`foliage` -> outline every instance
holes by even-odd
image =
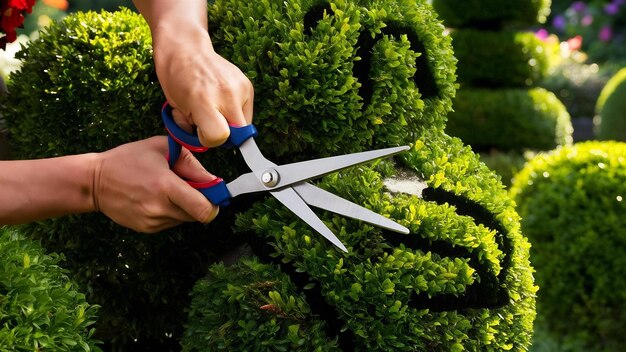
[[[521,87],[534,85],[548,73],[549,65],[549,59],[545,44],[531,32],[505,31],[490,31],[471,29],[458,29],[451,32],[454,45],[455,56],[459,59],[458,68],[459,83],[476,87]]]
[[[568,58],[563,61],[539,83],[540,86],[554,93],[565,106],[573,119],[578,118],[586,118],[591,119],[595,115],[596,103],[601,91],[608,80],[605,74],[600,71],[600,67],[596,64],[587,64],[574,59]]]
[[[626,193],[626,144],[615,142],[603,142],[593,141],[562,148],[536,157],[516,176],[511,192],[522,218],[522,230],[529,238],[533,246],[533,262],[537,269],[537,281],[541,287],[538,300],[538,312],[545,320],[550,331],[559,340],[584,340],[589,348],[585,350],[613,351],[620,350],[626,341],[622,327],[626,317],[623,307],[623,294],[626,290],[626,281],[622,279],[626,264],[623,253],[626,246],[626,219],[623,215],[626,210],[626,205],[623,198]]]
[[[505,152],[492,149],[492,150],[479,153],[480,159],[487,167],[501,177],[502,182],[506,187],[510,186],[513,178],[524,166],[527,160],[531,158],[534,154],[532,151],[528,150],[522,151],[511,151]]]
[[[528,259],[528,244],[519,233],[519,220],[502,186],[474,154],[457,139],[426,131],[402,163],[430,184],[423,198],[406,194],[391,195],[384,192],[383,180],[395,171],[387,166],[364,167],[325,177],[319,186],[398,221],[410,229],[410,235],[400,235],[324,212],[323,219],[348,247],[349,253],[340,253],[273,199],[255,204],[251,210],[238,218],[237,229],[251,236],[251,247],[257,258],[247,264],[225,269],[220,265],[212,267],[213,274],[195,288],[189,329],[184,341],[187,349],[195,351],[214,351],[223,346],[257,346],[253,350],[284,350],[288,343],[312,344],[323,336],[324,346],[333,351],[335,342],[341,350],[370,351],[475,351],[526,350],[529,344],[534,314],[534,287]],[[254,277],[243,288],[238,275]],[[276,332],[278,337],[267,340],[268,331]],[[256,260],[268,263],[263,267]]]
[[[437,13],[439,13],[449,27],[464,28],[501,29],[502,27],[512,25],[525,27],[538,23],[544,23],[550,12],[550,8],[551,0],[521,0],[508,2],[503,6],[502,2],[497,0],[470,0],[466,1],[446,0],[432,0],[433,6]]]
[[[92,335],[98,307],[87,303],[84,295],[78,292],[76,284],[69,279],[67,270],[60,268],[59,263],[63,258],[56,254],[45,254],[42,248],[34,242],[25,238],[16,231],[0,227],[0,351],[100,351]]]
[[[295,284],[291,282],[288,275],[280,270],[278,265],[260,263],[257,259],[243,259],[234,265],[226,267],[222,264],[216,264],[211,268],[207,277],[196,284],[192,293],[196,298],[190,307],[189,324],[183,344],[183,351],[197,351],[208,345],[217,350],[266,351],[339,351],[336,342],[326,338],[324,321],[308,319],[311,312],[304,295],[298,293]],[[211,298],[211,304],[207,305],[205,298]]]
[[[606,84],[599,95],[596,108],[599,118],[597,129],[597,135],[598,139],[607,140],[611,140],[626,141],[626,67],[614,75]]]
[[[1,99],[15,157],[26,159],[106,150],[123,143],[163,133],[163,127],[159,115],[164,99],[154,71],[149,28],[140,15],[125,10],[117,13],[75,13],[48,28],[18,55],[23,61],[21,70],[13,74],[9,83],[10,94]],[[220,219],[209,226],[190,224],[152,236],[138,234],[117,225],[100,213],[54,219],[25,226],[22,232],[35,239],[40,240],[47,249],[63,253],[68,259],[67,266],[89,300],[102,306],[96,332],[98,338],[106,342],[108,351],[157,348],[161,350],[176,349],[186,315],[184,311],[189,302],[189,292],[196,280],[206,273],[206,263],[230,246],[225,241],[238,242],[229,235],[232,214],[227,208],[220,213]]]
[[[544,150],[550,150],[559,145],[572,144],[572,127],[569,115],[563,105],[554,94],[541,88],[523,89],[486,89],[466,87],[458,92],[454,103],[455,111],[450,114],[447,130],[451,135],[457,136],[479,151],[488,151],[494,147],[502,151],[527,149]]]
[[[553,13],[548,28],[552,32],[564,38],[578,37],[582,42],[582,50],[588,54],[591,62],[605,62],[609,60],[622,60],[625,54],[626,26],[626,3],[622,0],[593,0],[579,1],[562,1]]]
[[[259,128],[261,142],[270,146],[274,155],[291,159],[357,151],[377,145],[404,144],[414,140],[416,131],[423,127],[441,129],[455,91],[455,63],[449,37],[443,34],[443,29],[427,5],[416,6],[415,1],[401,0],[387,4],[379,0],[345,1],[304,0],[293,2],[270,1],[262,2],[218,1],[209,8],[209,21],[215,28],[210,31],[217,50],[239,67],[251,78],[255,88],[255,122]]]

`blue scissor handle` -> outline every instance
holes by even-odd
[[[168,133],[168,163],[171,169],[179,157],[182,145],[192,152],[204,152],[209,149],[201,144],[196,133],[188,133],[177,125],[174,120],[172,114],[172,107],[166,102],[162,109],[162,118]],[[220,206],[228,206],[231,195],[224,182],[220,177],[215,180],[207,183],[202,183],[187,181],[192,187],[197,189],[208,199],[214,204]],[[220,147],[238,147],[250,138],[256,137],[258,133],[254,125],[250,124],[242,127],[230,126],[230,135],[227,141]]]

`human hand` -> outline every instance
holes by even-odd
[[[196,127],[200,142],[207,147],[215,147],[225,143],[230,132],[228,125],[243,126],[251,123],[253,115],[254,90],[251,82],[239,69],[214,51],[207,31],[202,31],[183,34],[169,32],[163,34],[153,33],[155,63],[158,77],[166,97],[173,110],[174,120],[180,127],[190,132]]]
[[[171,171],[166,160],[167,150],[167,137],[158,136],[136,142],[125,144],[97,155],[94,169],[93,186],[93,194],[95,209],[102,212],[117,223],[139,232],[154,233],[184,222],[199,221],[205,223],[212,221],[217,215],[219,208],[210,203],[202,194],[185,182],[183,177],[198,182],[209,182],[216,178],[206,171],[195,157],[183,147],[180,157]]]

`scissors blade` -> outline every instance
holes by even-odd
[[[293,188],[288,187],[280,190],[270,192],[273,196],[289,209],[301,219],[341,250],[347,253],[347,249],[343,244],[317,216],[306,204]]]
[[[340,215],[363,221],[370,224],[392,231],[405,234],[409,234],[409,229],[379,214],[342,198],[330,192],[324,190],[308,183],[303,183],[292,186],[296,192],[307,204],[315,207],[333,212]]]
[[[409,149],[409,146],[403,146],[350,154],[349,154],[287,164],[278,166],[274,168],[280,176],[280,180],[275,187],[285,187],[297,183],[313,179],[353,166],[361,164],[377,159],[394,155]]]

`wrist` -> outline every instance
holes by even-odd
[[[98,199],[99,191],[98,193],[103,158],[102,153],[89,153],[82,156],[85,158],[86,175],[85,200],[84,198],[86,212],[96,212],[100,210]]]

